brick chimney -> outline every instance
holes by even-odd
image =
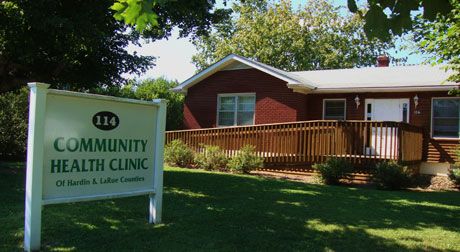
[[[390,60],[388,56],[384,55],[381,55],[377,57],[377,67],[388,67],[389,65]]]

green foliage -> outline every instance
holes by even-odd
[[[128,52],[127,48],[129,44],[139,45],[142,38],[152,41],[169,37],[173,28],[178,27],[180,37],[203,35],[209,30],[210,25],[228,17],[228,11],[214,8],[215,1],[201,0],[182,1],[162,0],[101,0],[97,1],[77,0],[9,0],[0,2],[0,93],[18,89],[31,81],[39,81],[49,83],[54,87],[82,91],[96,87],[109,86],[120,86],[125,83],[124,73],[141,74],[154,65],[154,57],[140,55]],[[132,29],[130,25],[134,25],[137,29]]]
[[[134,88],[134,82],[129,80],[129,84],[125,85],[121,87],[117,86],[109,86],[99,87],[93,88],[89,90],[89,93],[119,97],[127,98],[136,99]]]
[[[377,164],[374,169],[373,178],[379,188],[387,189],[392,190],[397,190],[408,186],[410,182],[410,178],[406,167],[402,166],[395,162],[389,162],[385,161]]]
[[[233,9],[235,14],[233,19],[217,24],[210,36],[201,36],[194,43],[199,52],[191,59],[198,69],[203,69],[220,59],[232,53],[247,57],[284,70],[291,71],[322,69],[349,68],[375,65],[376,57],[394,47],[391,42],[387,43],[374,39],[367,39],[363,29],[364,21],[357,15],[344,15],[327,0],[313,1],[308,2],[303,9],[292,8],[290,1],[284,0],[279,3],[273,3],[266,1],[246,1],[234,4]]]
[[[239,173],[248,173],[252,170],[261,167],[263,164],[263,159],[262,157],[258,157],[255,152],[255,147],[251,145],[245,145],[238,151],[237,155],[231,158],[228,164],[228,167],[231,171]]]
[[[140,74],[152,66],[154,58],[128,53],[126,47],[131,43],[138,44],[140,37],[137,32],[127,30],[127,26],[115,20],[112,16],[109,6],[113,4],[113,0],[88,1],[84,0],[67,1],[61,0],[11,0],[0,2],[0,92],[18,89],[30,81],[38,81],[50,83],[55,87],[76,90],[85,90],[96,86],[109,85],[121,85],[126,81],[121,74],[126,73]]]
[[[129,25],[134,26],[136,30],[141,31],[145,30],[148,25],[156,27],[158,24],[157,20],[158,16],[153,12],[153,8],[156,2],[152,0],[139,1],[125,0],[117,0],[111,7],[112,10],[116,11],[114,15],[115,19],[122,21]]]
[[[13,92],[8,92],[0,95],[0,160],[24,160],[26,153],[27,131],[28,107],[28,88],[23,88]]]
[[[316,164],[312,166],[320,173],[321,179],[325,184],[332,184],[334,185],[339,184],[341,179],[348,179],[349,175],[353,170],[352,166],[349,162],[342,158],[330,158],[324,163]]]
[[[168,164],[176,165],[180,167],[186,167],[193,163],[194,155],[194,154],[190,147],[184,143],[184,142],[179,139],[177,139],[170,142],[170,143],[165,146],[164,155],[165,162],[170,163]]]
[[[180,26],[182,35],[186,35],[190,33],[202,34],[206,33],[212,23],[216,23],[229,17],[229,10],[215,7],[215,0],[190,0],[186,1],[168,0],[116,0],[110,8],[115,11],[114,16],[115,19],[133,27],[139,32],[145,35],[156,35],[163,30],[170,33],[170,28],[176,26]]]
[[[198,168],[200,168],[208,170],[226,170],[227,162],[228,164],[228,159],[225,154],[220,148],[219,146],[205,145],[202,146],[203,149],[202,152],[198,153],[195,157],[194,161]]]
[[[460,82],[460,1],[458,0],[451,1],[453,8],[451,12],[447,15],[439,16],[432,22],[427,22],[419,17],[418,24],[414,30],[416,40],[422,52],[433,56],[429,59],[433,64],[447,63],[445,68],[453,70],[453,74],[449,78],[450,81],[455,82]],[[459,90],[452,90],[451,94],[459,96],[460,94]]]
[[[460,186],[460,146],[456,151],[456,161],[454,165],[453,164],[451,168],[449,171],[449,178],[458,186]]]
[[[456,167],[451,169],[450,168],[449,174],[449,178],[458,186],[460,186],[460,168]]]
[[[184,98],[183,94],[176,93],[171,91],[171,89],[178,85],[177,81],[169,81],[163,78],[159,78],[155,79],[150,79],[144,80],[139,83],[135,84],[135,94],[134,94],[137,99],[149,100],[156,99],[165,99],[168,101],[167,108],[167,117],[166,130],[172,130],[181,129],[183,125],[183,108]]]
[[[392,35],[400,35],[413,29],[414,18],[411,12],[415,11],[419,11],[423,12],[423,18],[432,21],[438,16],[446,16],[452,9],[451,1],[447,0],[416,0],[410,1],[388,0],[367,0],[367,5],[362,9],[359,10],[355,0],[348,0],[348,7],[351,12],[356,13],[363,17],[365,21],[365,25],[364,28],[368,36],[372,38],[376,37],[383,40],[390,40]]]

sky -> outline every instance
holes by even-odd
[[[156,65],[140,76],[132,75],[128,75],[125,77],[140,79],[164,77],[170,80],[176,80],[181,82],[189,78],[195,74],[196,70],[195,66],[191,62],[192,56],[197,52],[193,44],[189,40],[188,38],[178,38],[178,30],[173,30],[172,35],[167,39],[159,40],[152,43],[147,43],[143,42],[140,47],[131,45],[127,48],[130,53],[136,51],[139,55],[152,56],[156,57]],[[399,57],[408,57],[407,64],[419,64],[424,60],[421,54],[410,55],[408,50],[390,52],[390,54]],[[344,11],[346,11],[346,0],[334,0],[333,2],[335,5],[344,7]],[[305,0],[292,0],[293,6],[297,6],[305,4]],[[222,0],[217,0],[217,6],[218,8],[223,6]],[[231,0],[227,5],[231,4]]]

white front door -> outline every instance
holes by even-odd
[[[365,120],[382,121],[409,122],[409,99],[366,99],[365,105],[366,107]],[[395,158],[398,152],[398,129],[391,127],[382,128],[374,127],[372,129],[370,145],[366,150],[367,154],[380,156],[382,158]]]
[[[365,119],[375,121],[384,121],[409,122],[409,99],[366,99],[366,112]]]

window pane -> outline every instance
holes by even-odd
[[[253,96],[239,96],[238,99],[238,111],[254,111],[255,103],[255,97]]]
[[[235,101],[236,97],[219,97],[220,99],[220,103],[219,110],[232,111],[234,111],[235,107]]]
[[[234,125],[234,112],[219,112],[219,120],[218,125],[221,126],[230,126]]]
[[[253,123],[254,112],[238,112],[237,117],[237,125],[252,125]]]
[[[433,121],[433,136],[438,137],[449,137],[458,138],[459,136],[459,119],[454,119],[438,118],[434,118]]]
[[[433,113],[432,117],[433,137],[459,138],[459,115],[460,99],[433,99]]]
[[[435,99],[437,100],[433,100],[433,117],[437,118],[442,117],[458,118],[459,112],[459,103],[460,101],[457,99]]]
[[[345,101],[342,100],[338,101],[325,101],[324,119],[337,120],[345,120]]]

